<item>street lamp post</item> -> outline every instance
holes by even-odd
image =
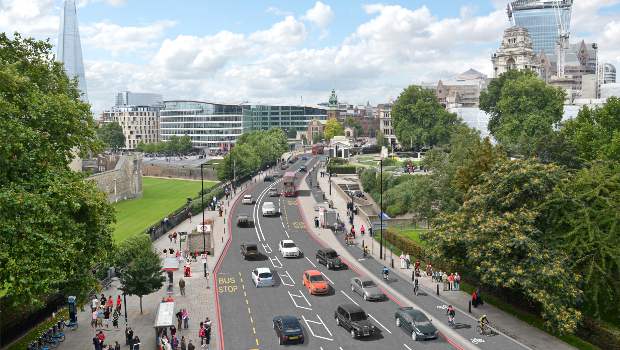
[[[380,214],[379,212],[380,218],[380,259],[383,259],[383,180],[382,182],[383,165],[382,158],[380,158]]]
[[[127,294],[123,293],[124,312],[125,322],[126,327],[128,324],[127,308],[126,295]]]
[[[203,238],[203,255],[206,251],[206,240],[204,226],[205,221],[204,216],[204,184],[203,169],[204,163],[200,165],[201,183],[201,204],[202,218],[201,227]]]

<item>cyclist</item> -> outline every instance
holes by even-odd
[[[419,289],[419,283],[418,278],[415,278],[414,281],[413,291],[416,296],[418,295]]]
[[[388,279],[389,275],[389,270],[385,265],[382,270],[383,277],[386,281]]]
[[[486,314],[485,314],[481,316],[479,320],[479,326],[481,334],[482,334],[486,333],[489,325],[489,322]]]
[[[455,325],[454,321],[455,315],[455,310],[453,306],[451,305],[449,305],[446,312],[448,316],[448,324],[452,327],[456,326]]]

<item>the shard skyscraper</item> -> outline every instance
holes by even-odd
[[[58,43],[57,60],[63,63],[67,76],[72,79],[77,77],[78,81],[78,87],[82,94],[81,100],[88,102],[86,83],[78,25],[76,5],[75,0],[65,0],[60,19],[60,25]]]

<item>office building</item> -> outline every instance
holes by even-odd
[[[163,98],[161,94],[151,93],[136,93],[128,91],[123,91],[116,94],[115,106],[161,106],[163,103]]]
[[[173,136],[189,135],[195,148],[203,148],[215,151],[225,151],[230,149],[243,132],[243,107],[239,105],[219,104],[199,101],[177,100],[165,101],[160,113],[160,137],[162,141],[168,141]]]
[[[604,84],[600,86],[600,96],[602,99],[606,99],[612,97],[616,97],[620,98],[620,83],[607,83],[609,84]]]
[[[538,73],[540,72],[540,60],[534,52],[533,45],[528,30],[522,27],[515,26],[505,29],[500,48],[492,55],[494,78],[498,78],[501,74],[513,69],[522,70],[530,69]]]
[[[391,112],[392,106],[391,102],[386,104],[378,104],[377,108],[379,120],[379,127],[385,138],[388,145],[396,146],[397,141],[394,129],[392,123]]]
[[[116,122],[122,127],[125,138],[125,145],[124,149],[131,150],[135,149],[140,143],[154,143],[159,141],[159,108],[148,106],[123,106],[119,107],[114,107],[109,110],[103,111],[101,119],[102,123]]]
[[[605,84],[616,83],[616,70],[615,66],[609,63],[605,63],[602,67],[602,83]]]
[[[313,120],[327,120],[327,110],[322,108],[303,106],[248,105],[242,105],[243,123],[243,128],[244,132],[256,130],[268,130],[274,128],[279,128],[285,130],[306,131],[309,123]]]
[[[556,53],[556,46],[559,40],[559,33],[560,23],[562,24],[566,33],[570,33],[570,27],[572,6],[573,0],[517,0],[508,3],[507,13],[510,20],[513,25],[527,29],[531,37],[533,49],[536,54],[543,52],[548,55]]]
[[[480,72],[470,68],[469,70],[460,74],[451,80],[440,80],[436,85],[432,84],[423,84],[422,86],[431,90],[435,93],[438,102],[446,108],[454,108],[458,107],[475,108],[479,107],[479,98],[481,91],[487,88],[488,80],[487,76]]]
[[[60,24],[57,51],[57,60],[63,63],[66,74],[71,79],[77,78],[78,84],[78,88],[81,93],[81,99],[86,102],[88,101],[86,80],[85,76],[80,38],[78,24],[76,5],[75,0],[65,0],[63,6],[60,18]]]

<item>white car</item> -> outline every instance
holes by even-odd
[[[256,287],[268,287],[274,285],[273,275],[269,268],[265,267],[260,267],[252,270],[252,280]]]
[[[262,206],[262,215],[265,216],[273,216],[277,215],[277,211],[273,202],[264,202]]]
[[[242,200],[242,204],[247,204],[251,205],[254,204],[254,200],[251,195],[244,195],[243,199]]]
[[[282,256],[286,258],[291,257],[299,257],[301,256],[301,252],[300,250],[292,240],[281,240],[278,247],[279,251],[282,255]]]

